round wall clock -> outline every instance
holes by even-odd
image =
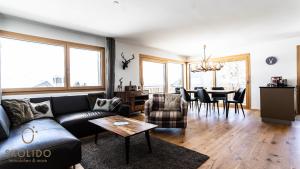
[[[271,56],[266,58],[266,63],[269,65],[273,65],[277,63],[277,58],[275,56]]]

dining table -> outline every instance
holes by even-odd
[[[234,90],[218,90],[206,89],[206,92],[210,94],[224,94],[226,96],[226,100],[228,100],[228,95],[237,92]],[[228,118],[229,111],[229,107],[225,106],[226,118]],[[187,92],[193,94],[197,93],[197,90],[187,90]]]

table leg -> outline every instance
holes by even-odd
[[[149,130],[147,131],[145,131],[145,135],[147,142],[150,154],[151,152],[152,154],[152,151],[150,139]]]
[[[98,137],[98,133],[96,133],[95,136],[95,144],[97,144]]]
[[[129,155],[130,141],[130,137],[125,137],[125,147],[126,155],[125,153],[126,157],[126,162],[128,165],[129,161]]]

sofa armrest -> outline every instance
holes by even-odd
[[[147,118],[152,110],[152,100],[150,99],[146,101],[144,107],[144,111],[146,118]]]
[[[121,104],[119,107],[117,112],[116,113],[120,115],[128,117],[130,114],[131,113],[130,106],[126,104]]]

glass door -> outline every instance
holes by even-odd
[[[167,71],[168,77],[167,75],[168,83],[168,93],[175,93],[175,88],[178,87],[183,87],[183,64],[177,63],[167,63]]]
[[[142,62],[143,66],[143,84],[144,90],[149,90],[149,93],[164,93],[165,89],[165,64],[163,63],[159,63],[147,61],[144,61]]]

